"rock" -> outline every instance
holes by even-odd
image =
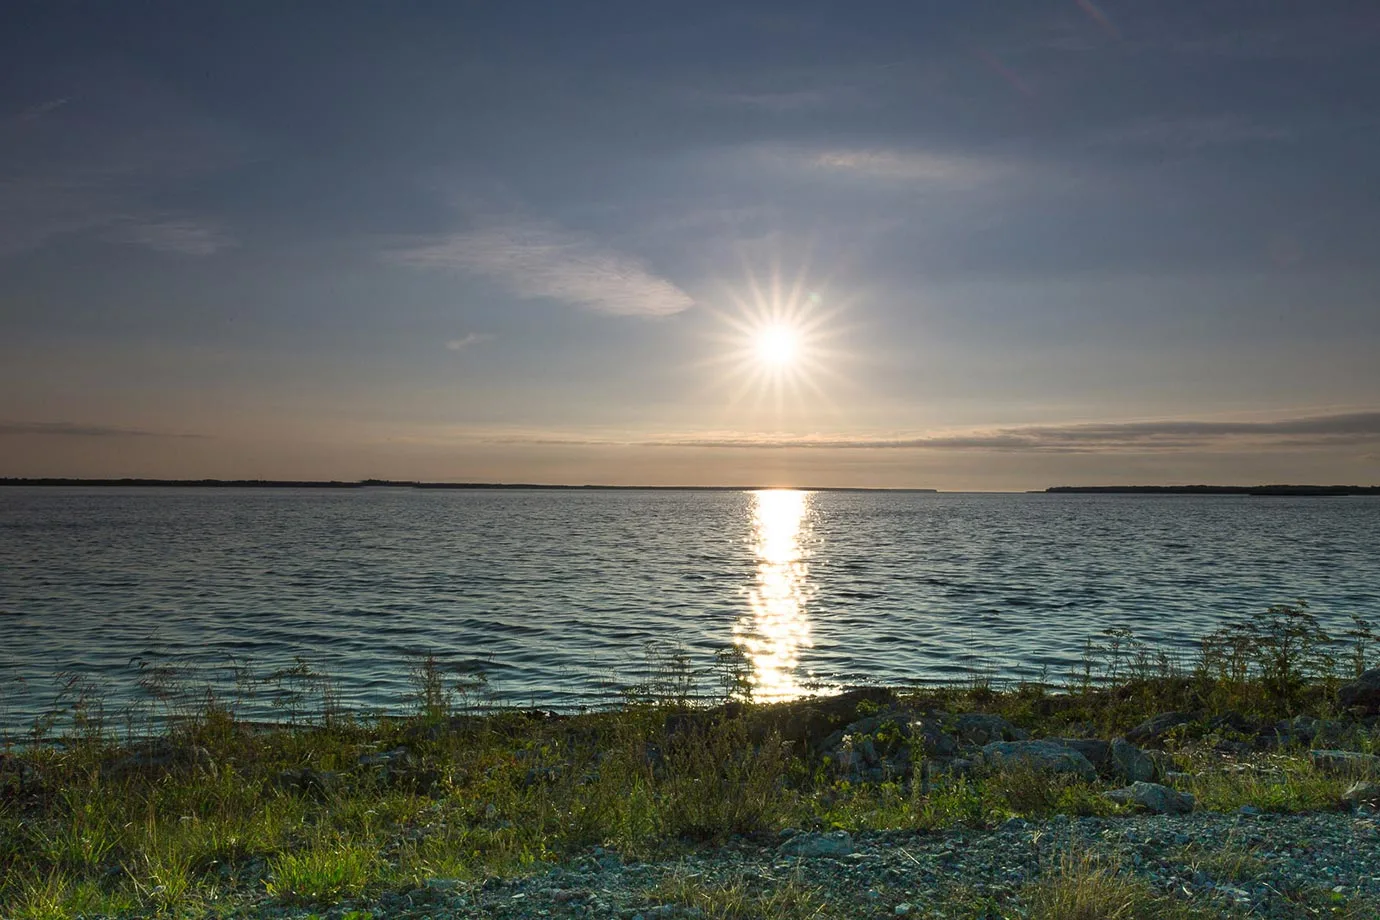
[[[1314,750],[1309,752],[1310,761],[1318,770],[1331,775],[1356,776],[1369,776],[1380,775],[1380,756],[1350,751],[1332,750]]]
[[[412,765],[413,759],[410,751],[405,747],[399,747],[388,751],[369,753],[361,755],[358,760],[358,764],[363,767],[383,767],[387,769],[406,769]]]
[[[1131,743],[1140,746],[1161,744],[1166,736],[1180,726],[1191,724],[1198,719],[1193,713],[1174,711],[1159,714],[1147,720],[1126,733],[1125,739]]]
[[[1047,738],[1046,740],[1078,752],[1084,756],[1092,763],[1098,774],[1103,776],[1111,775],[1113,768],[1110,743],[1099,739],[1081,738]]]
[[[904,902],[895,906],[893,913],[896,916],[909,916],[914,909],[913,905],[908,902]]]
[[[1247,804],[1248,805],[1242,805],[1238,810],[1238,814],[1248,817],[1257,817],[1263,814],[1262,810],[1255,806]]]
[[[1380,783],[1365,780],[1361,780],[1352,785],[1342,796],[1343,801],[1353,806],[1380,804]]]
[[[811,750],[822,750],[821,742],[837,730],[857,720],[859,704],[866,703],[880,708],[894,703],[895,693],[890,688],[864,687],[833,696],[812,698],[753,708],[748,716],[749,734],[754,743],[759,743],[772,733],[778,733],[783,740],[796,743]]]
[[[195,744],[178,745],[165,740],[159,740],[139,747],[103,766],[102,771],[106,776],[119,778],[138,773],[152,773],[182,770],[199,770],[213,774],[217,770],[214,758],[205,747]]]
[[[1105,793],[1106,797],[1120,804],[1133,804],[1157,814],[1186,814],[1194,811],[1195,799],[1191,794],[1177,791],[1155,783],[1145,782],[1136,782],[1127,787]]]
[[[1380,713],[1380,667],[1365,670],[1355,681],[1345,684],[1338,689],[1338,702],[1344,708],[1358,710],[1363,715],[1371,715]]]
[[[1006,741],[1012,742],[1029,740],[1029,733],[1016,727],[1000,716],[978,713],[966,713],[957,717],[955,733],[959,741],[965,744],[982,746],[994,742]]]
[[[0,802],[37,792],[39,785],[36,771],[25,761],[18,757],[8,753],[0,752]]]
[[[998,766],[1005,764],[1019,763],[1041,772],[1062,775],[1072,775],[1089,782],[1096,781],[1097,772],[1087,757],[1075,750],[1049,741],[1019,741],[1015,742],[992,742],[983,747],[982,752],[985,760],[991,765]]]
[[[793,836],[778,848],[778,854],[785,856],[840,858],[849,856],[855,851],[851,836],[846,831],[836,831],[828,834],[814,833],[803,833]]]
[[[339,774],[329,771],[320,771],[310,768],[291,768],[279,772],[273,779],[274,784],[283,789],[319,797],[326,797],[339,789],[341,782]]]
[[[945,757],[955,755],[959,749],[958,740],[952,735],[944,732],[940,722],[935,719],[923,718],[912,720],[908,726],[912,740],[920,747],[926,756],[937,757]]]
[[[1343,722],[1332,720],[1321,720],[1306,716],[1300,716],[1278,722],[1271,728],[1280,745],[1322,744],[1327,745],[1335,745],[1351,733],[1352,727]]]
[[[1115,774],[1121,779],[1128,782],[1150,782],[1156,779],[1159,771],[1154,760],[1138,747],[1123,738],[1116,738],[1110,744],[1110,752]]]

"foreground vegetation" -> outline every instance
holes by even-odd
[[[1369,664],[1371,633],[1363,621],[1340,640],[1326,635],[1304,606],[1278,607],[1205,637],[1197,661],[1178,665],[1119,631],[1090,646],[1083,671],[1057,686],[1033,682],[1006,686],[980,676],[964,686],[853,694],[843,703],[752,705],[741,662],[728,657],[712,676],[720,703],[704,705],[704,680],[673,654],[617,710],[570,716],[487,707],[473,678],[456,677],[433,657],[417,661],[413,713],[364,719],[340,711],[325,683],[309,720],[299,710],[290,725],[255,724],[238,717],[235,701],[207,691],[191,706],[183,695],[153,736],[120,735],[107,725],[92,689],[85,686],[0,758],[0,917],[35,918],[104,915],[230,916],[267,904],[323,905],[423,887],[429,879],[469,880],[528,873],[602,846],[632,860],[658,858],[737,838],[774,839],[782,829],[913,830],[995,826],[1014,817],[1122,814],[1129,808],[1106,797],[1107,783],[1021,767],[930,773],[918,739],[900,738],[888,712],[987,713],[1040,737],[1113,738],[1160,712],[1191,714],[1158,740],[1172,759],[1171,784],[1196,795],[1199,809],[1231,811],[1243,806],[1281,812],[1335,809],[1352,778],[1323,771],[1307,756],[1309,740],[1284,733],[1262,750],[1263,732],[1283,719],[1318,718],[1337,728],[1328,745],[1370,752],[1377,741],[1373,724],[1339,708],[1336,688]],[[1070,856],[1054,861],[1046,879],[1026,893],[1031,917],[1203,917],[1094,859]],[[720,917],[829,915],[808,889],[701,891],[687,881],[679,900]],[[821,737],[836,726],[875,716],[864,742],[881,750],[913,744],[912,769],[863,780],[822,753]],[[167,688],[168,674],[151,674],[150,688]]]

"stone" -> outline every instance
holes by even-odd
[[[1380,804],[1380,783],[1365,780],[1361,780],[1353,784],[1342,796],[1343,801],[1353,806]]]
[[[913,905],[908,902],[904,902],[895,906],[893,913],[896,916],[909,916],[914,909]]]
[[[1195,806],[1195,799],[1191,794],[1182,792],[1151,782],[1136,782],[1127,787],[1105,793],[1106,797],[1120,804],[1132,804],[1156,814],[1186,814],[1192,812]]]
[[[1193,713],[1174,711],[1159,714],[1143,722],[1126,733],[1125,737],[1128,742],[1140,746],[1161,744],[1166,736],[1181,726],[1191,724],[1198,719]]]
[[[992,742],[983,747],[982,752],[987,763],[997,767],[1008,764],[1021,764],[1038,771],[1059,775],[1072,775],[1089,782],[1096,781],[1097,774],[1093,764],[1082,754],[1065,746],[1048,741],[1019,741],[1015,742]]]
[[[1154,760],[1139,748],[1124,738],[1116,738],[1110,744],[1110,754],[1114,772],[1118,778],[1131,783],[1140,782],[1150,782],[1156,779],[1159,771]]]
[[[1363,715],[1371,715],[1380,713],[1380,666],[1363,672],[1357,679],[1338,688],[1338,702],[1343,708],[1357,710]]]
[[[787,856],[840,858],[850,856],[855,851],[851,835],[844,831],[836,831],[829,833],[803,833],[793,836],[778,848],[778,854]]]
[[[979,713],[966,713],[957,717],[955,734],[961,743],[982,746],[994,742],[1005,741],[1012,742],[1029,740],[1029,733],[1013,725],[1007,720],[999,716]]]
[[[216,769],[214,757],[205,747],[195,744],[177,745],[164,739],[148,744],[144,744],[108,763],[102,769],[103,774],[118,778],[137,773],[166,772],[189,770],[198,770],[208,773],[214,773]]]
[[[1112,771],[1111,744],[1104,740],[1089,738],[1050,738],[1046,740],[1079,752],[1089,760],[1100,775],[1110,775]]]
[[[1311,750],[1309,754],[1310,761],[1319,770],[1330,775],[1351,776],[1373,776],[1380,775],[1380,756],[1352,751],[1330,750]]]

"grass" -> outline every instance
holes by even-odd
[[[246,723],[222,697],[202,690],[168,712],[155,739],[107,730],[95,690],[82,682],[69,718],[49,717],[25,744],[0,755],[0,917],[37,918],[98,914],[193,916],[260,903],[329,904],[415,888],[428,878],[467,880],[524,873],[603,845],[633,859],[664,856],[738,836],[773,835],[782,828],[930,830],[992,826],[1014,816],[1111,815],[1121,810],[1101,795],[1108,787],[1021,768],[912,782],[901,776],[865,783],[845,780],[792,740],[780,709],[752,704],[698,711],[683,661],[671,657],[618,709],[552,720],[505,709],[467,715],[483,683],[424,658],[414,667],[415,713],[361,718],[340,710],[332,685],[301,663],[264,679],[285,704],[283,725]],[[1211,716],[1229,711],[1252,718],[1337,715],[1331,701],[1341,673],[1327,668],[1324,644],[1304,616],[1275,611],[1286,637],[1271,646],[1258,631],[1215,635],[1195,668],[1177,669],[1118,633],[1092,653],[1085,677],[1058,688],[1030,682],[1003,688],[989,682],[913,691],[908,702],[949,711],[997,713],[1043,737],[1095,731],[1104,739],[1162,710],[1184,709],[1204,714],[1177,742],[1184,787],[1208,810],[1232,811],[1245,803],[1276,812],[1333,808],[1347,780],[1322,774],[1300,752],[1284,750],[1250,766],[1212,751]],[[1181,905],[1157,899],[1119,868],[1084,859],[1057,865],[1026,897],[1033,917],[1195,917]],[[746,879],[712,885],[685,877],[647,896],[698,907],[708,918],[830,916],[828,905],[798,881],[766,889]],[[177,676],[149,665],[150,686],[166,699]],[[884,722],[871,740],[878,746],[896,747],[895,726]],[[745,684],[735,671],[719,685],[740,695]],[[863,702],[849,718],[876,714],[877,706]],[[1366,664],[1362,657],[1331,656],[1349,666]],[[975,901],[968,914],[998,916]]]
[[[1118,865],[1088,853],[1063,854],[1055,866],[1023,893],[1029,920],[1203,920],[1222,917],[1222,911],[1187,905],[1156,892],[1144,881],[1128,874]]]

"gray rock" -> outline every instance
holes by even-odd
[[[818,857],[839,858],[851,855],[855,851],[851,836],[846,831],[836,831],[825,834],[810,832],[795,835],[780,846],[777,852],[784,856]]]
[[[1158,784],[1147,782],[1136,782],[1127,787],[1104,793],[1108,798],[1120,804],[1133,804],[1157,814],[1186,814],[1192,812],[1195,806],[1195,799],[1191,794],[1177,791]]]
[[[1310,761],[1319,770],[1330,775],[1351,776],[1365,776],[1380,775],[1380,756],[1351,751],[1331,750],[1314,750],[1309,752]]]
[[[1380,804],[1380,784],[1371,781],[1361,780],[1352,785],[1342,796],[1343,801],[1355,806]]]
[[[981,746],[1000,741],[1024,741],[1030,738],[1029,733],[1013,725],[1007,720],[999,716],[979,713],[966,713],[957,717],[955,734],[962,743]]]
[[[1044,739],[1051,742],[1079,752],[1089,760],[1100,775],[1111,775],[1113,768],[1110,743],[1104,740],[1088,738],[1060,738]]]
[[[1368,669],[1355,680],[1340,687],[1338,691],[1338,702],[1344,708],[1355,709],[1366,715],[1380,713],[1380,667]]]
[[[1127,741],[1140,746],[1162,743],[1165,737],[1179,727],[1196,722],[1196,715],[1187,712],[1176,711],[1158,714],[1127,732],[1125,736]]]
[[[1038,771],[1061,775],[1074,775],[1086,781],[1096,781],[1097,774],[1093,764],[1082,754],[1065,746],[1048,741],[995,742],[987,744],[982,750],[984,758],[990,765],[1022,764]]]
[[[1155,761],[1138,747],[1123,738],[1117,738],[1110,743],[1110,753],[1114,771],[1119,778],[1128,782],[1151,782],[1157,778],[1158,771]]]

